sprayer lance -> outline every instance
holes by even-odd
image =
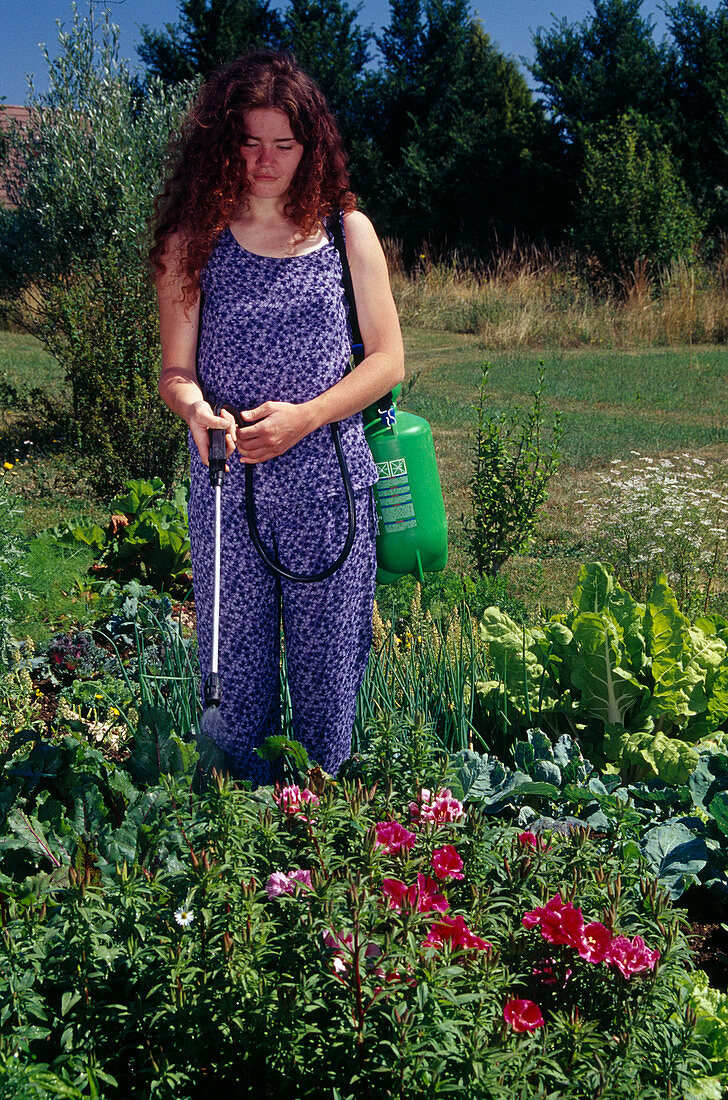
[[[226,433],[224,429],[210,429],[209,434],[209,478],[215,493],[214,572],[213,616],[212,637],[211,670],[205,684],[204,694],[206,707],[221,705],[221,690],[218,672],[220,592],[221,554],[221,490],[224,484],[226,468]]]

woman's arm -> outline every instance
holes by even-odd
[[[208,428],[226,428],[226,450],[228,457],[235,448],[235,422],[230,414],[215,416],[212,408],[204,398],[197,378],[196,359],[200,308],[199,292],[193,304],[185,303],[182,296],[182,279],[179,264],[180,238],[175,234],[170,240],[164,258],[165,270],[156,276],[156,286],[159,305],[159,323],[162,354],[162,368],[159,383],[160,395],[169,408],[187,423],[204,464],[208,465],[209,447]]]
[[[283,453],[311,431],[326,424],[345,419],[379,399],[404,378],[404,353],[398,318],[390,287],[386,262],[382,248],[371,223],[360,211],[345,215],[346,244],[365,356],[362,362],[331,388],[312,400],[299,404],[283,402],[267,402],[257,408],[243,412],[243,419],[257,422],[237,432],[238,449],[244,462],[260,462]]]

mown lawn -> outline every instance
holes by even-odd
[[[477,336],[407,329],[405,333],[408,373],[421,372],[405,401],[407,409],[425,417],[432,425],[453,537],[453,559],[459,559],[458,522],[467,502],[466,491],[469,468],[468,433],[471,427],[482,363],[490,362],[487,389],[493,411],[507,413],[531,403],[541,361],[545,369],[544,403],[548,419],[558,410],[564,430],[561,471],[553,484],[542,527],[543,540],[568,547],[578,543],[579,519],[568,503],[577,495],[600,491],[593,474],[616,458],[628,457],[632,450],[655,455],[686,451],[728,456],[728,348],[718,347],[623,351],[597,349],[489,352]]]
[[[613,459],[628,457],[633,450],[654,455],[688,451],[717,458],[728,456],[728,348],[710,347],[626,351],[597,349],[489,352],[478,336],[405,328],[408,376],[420,373],[402,405],[432,423],[451,531],[451,563],[457,568],[469,568],[461,531],[461,516],[466,507],[469,466],[468,434],[472,425],[482,362],[490,361],[487,387],[494,411],[506,413],[530,404],[541,361],[545,369],[545,407],[548,420],[558,409],[564,429],[561,470],[552,483],[535,557],[509,566],[514,578],[533,588],[533,573],[538,571],[543,592],[531,594],[547,603],[572,587],[579,556],[581,516],[573,506],[574,498],[603,491],[596,475]],[[28,523],[34,530],[85,509],[96,511],[101,503],[92,499],[82,476],[82,458],[69,440],[57,444],[43,434],[43,424],[34,433],[24,424],[23,430],[37,440],[30,445],[6,399],[2,412],[1,460],[15,462],[15,485],[29,499]],[[69,403],[68,388],[57,365],[33,340],[20,334],[0,333],[0,378],[23,394],[38,385],[60,403]]]

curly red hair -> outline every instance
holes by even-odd
[[[166,270],[164,254],[170,235],[181,230],[185,242],[180,254],[183,297],[191,301],[199,288],[199,275],[220,233],[235,218],[248,183],[242,150],[245,137],[244,114],[254,108],[275,108],[287,114],[293,135],[305,148],[290,190],[286,213],[299,228],[302,238],[312,233],[318,224],[340,210],[349,211],[355,208],[355,198],[349,188],[346,156],[336,123],[320,89],[288,53],[260,50],[242,56],[211,76],[201,88],[170,150],[170,173],[161,193],[156,197],[151,262],[158,274]]]

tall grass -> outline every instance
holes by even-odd
[[[477,263],[456,254],[438,260],[423,252],[415,269],[406,273],[397,241],[386,241],[394,294],[404,325],[478,335],[490,348],[599,346],[606,347],[661,346],[725,342],[728,334],[728,242],[711,263],[681,260],[656,273],[640,262],[619,281],[607,280],[594,266],[566,248],[557,250],[516,243],[500,250],[488,264]]]

